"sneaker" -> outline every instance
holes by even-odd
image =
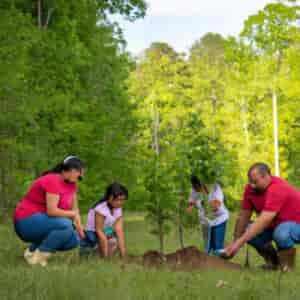
[[[26,248],[24,252],[24,255],[23,256],[26,261],[32,257],[34,252],[31,252],[29,248]]]
[[[36,250],[35,250],[31,256],[26,258],[27,263],[30,265],[35,265],[39,264],[44,267],[47,265],[47,261],[50,257],[53,254],[49,252],[42,252],[38,249]]]

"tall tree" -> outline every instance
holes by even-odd
[[[278,120],[277,113],[278,109],[277,105],[279,90],[278,82],[278,77],[281,67],[283,51],[289,46],[291,38],[290,39],[291,28],[295,27],[297,22],[299,19],[299,12],[300,7],[297,5],[290,5],[282,3],[273,3],[265,6],[265,8],[254,15],[249,17],[245,22],[244,30],[241,35],[249,40],[258,52],[266,53],[272,56],[274,60],[274,64],[271,71],[274,75],[269,88],[272,93],[273,105],[273,122],[274,134],[275,174],[279,176],[279,157],[278,134]]]

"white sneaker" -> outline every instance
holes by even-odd
[[[34,252],[31,252],[29,248],[26,248],[24,252],[24,255],[23,256],[26,261],[31,257],[32,257],[32,256]]]
[[[53,254],[49,252],[42,252],[38,249],[36,249],[32,254],[31,256],[28,256],[25,258],[27,262],[28,264],[33,265],[39,264],[44,267],[47,265],[47,261],[50,257]],[[24,256],[25,257],[25,253]]]

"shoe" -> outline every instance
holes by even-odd
[[[53,254],[49,252],[42,252],[38,249],[36,249],[31,256],[27,256],[26,260],[29,265],[35,265],[39,264],[44,267],[47,265],[47,261],[50,257]]]
[[[286,249],[278,251],[278,253],[280,264],[281,270],[285,272],[286,271],[294,271],[296,266],[296,249],[294,248],[288,248],[290,249]]]
[[[269,244],[265,244],[262,249],[258,250],[257,248],[258,253],[263,257],[265,261],[265,265],[262,266],[262,269],[267,270],[274,270],[278,269],[279,265],[279,258],[276,250],[271,243],[267,243]]]
[[[34,252],[31,252],[29,248],[26,248],[24,252],[24,255],[23,256],[26,261],[31,258]]]

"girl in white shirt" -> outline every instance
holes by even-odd
[[[126,188],[118,183],[113,183],[107,187],[104,197],[99,201],[89,210],[88,214],[85,234],[85,238],[80,243],[80,248],[81,254],[88,253],[90,249],[97,247],[102,257],[112,256],[115,250],[119,248],[121,257],[126,257],[126,252],[123,228],[123,224],[122,207],[125,201],[128,197],[128,192]]]
[[[218,251],[224,248],[224,241],[225,237],[227,220],[229,219],[229,213],[224,203],[224,195],[220,185],[216,182],[212,187],[210,193],[205,184],[201,183],[197,176],[192,176],[191,180],[192,186],[192,191],[189,200],[189,206],[187,210],[189,213],[192,211],[193,207],[197,207],[198,211],[199,221],[202,226],[202,230],[205,247],[208,253],[218,254]],[[204,207],[204,197],[208,195],[208,201],[210,213],[208,214]]]

